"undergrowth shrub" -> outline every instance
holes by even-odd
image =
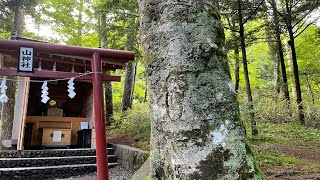
[[[308,104],[305,107],[305,121],[307,126],[315,127],[316,128],[320,129],[320,105]]]
[[[292,100],[288,104],[287,100],[274,96],[267,94],[264,95],[260,94],[254,97],[254,109],[255,117],[258,124],[260,122],[265,123],[284,123],[295,122],[299,123],[298,108],[296,102]],[[314,104],[306,99],[303,103],[304,103],[304,108],[305,122],[306,126],[311,127],[320,128],[320,105]],[[250,120],[248,105],[247,100],[244,94],[239,94],[238,98],[241,115],[242,120]]]
[[[133,108],[127,110],[125,114],[121,120],[120,129],[120,131],[136,139],[142,139],[147,141],[150,139],[151,125],[151,121],[150,108],[149,103],[138,103],[134,104]]]

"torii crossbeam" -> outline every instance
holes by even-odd
[[[89,48],[48,43],[43,42],[19,40],[0,40],[0,53],[11,57],[17,61],[12,64],[17,64],[18,60],[19,48],[24,47],[33,48],[35,51],[35,58],[51,61],[53,58],[59,61],[59,63],[69,64],[74,64],[83,61],[92,61],[87,67],[91,66],[91,74],[85,74],[77,79],[92,81],[93,87],[94,115],[94,120],[96,132],[96,152],[97,172],[98,180],[108,180],[108,165],[105,122],[104,109],[103,86],[102,81],[120,81],[120,77],[103,74],[103,69],[119,69],[124,67],[125,63],[134,59],[134,52],[105,49]],[[0,75],[7,76],[40,77],[38,78],[69,78],[82,75],[78,73],[47,71],[38,71],[34,70],[32,73],[18,72],[17,69],[4,68],[0,68]]]

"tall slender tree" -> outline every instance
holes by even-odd
[[[0,150],[6,149],[6,147],[2,144],[3,140],[11,140],[12,136],[12,132],[14,117],[15,100],[16,94],[16,77],[12,77],[8,76],[10,77],[6,77],[7,81],[7,90],[8,102],[4,103],[2,107],[2,111],[1,118],[2,122],[0,128]],[[24,29],[25,17],[25,12],[26,6],[22,3],[17,3],[16,6],[12,6],[12,10],[14,11],[14,21],[12,29],[11,38],[13,40],[17,37],[21,37]]]
[[[220,18],[216,1],[201,0],[179,1],[157,0],[140,0],[140,6],[141,24],[140,33],[147,70],[152,116],[151,161],[151,179],[263,179],[255,166],[253,155],[245,144],[245,132],[241,124],[236,96],[232,83],[228,63],[226,57],[224,31]]]
[[[249,110],[249,112],[251,120],[251,127],[253,136],[258,134],[258,130],[256,125],[256,121],[254,111],[253,99],[252,94],[250,82],[247,59],[246,48],[245,37],[245,33],[244,26],[246,22],[246,19],[244,22],[242,10],[243,6],[242,0],[237,0],[238,6],[238,21],[239,27],[240,41],[242,53],[242,59],[244,71],[245,78],[246,84],[246,90],[248,98]],[[260,3],[258,7],[255,7],[258,9],[261,4]],[[256,12],[251,12],[253,16],[253,14]]]
[[[224,16],[228,19],[231,17],[231,20],[228,20],[229,28],[228,26],[227,29],[231,30],[234,37],[238,37],[233,34],[238,33],[240,38],[236,38],[241,42],[234,42],[233,44],[239,43],[238,47],[242,48],[241,49],[242,55],[242,61],[244,72],[245,77],[246,91],[248,99],[248,107],[251,123],[252,134],[254,135],[258,134],[258,130],[256,124],[253,101],[252,92],[250,82],[249,72],[248,67],[246,50],[246,46],[255,40],[254,34],[256,30],[249,32],[245,33],[245,25],[249,20],[253,20],[256,14],[260,11],[263,0],[257,1],[232,0],[231,0],[226,1],[219,1],[220,7],[224,12]],[[235,21],[232,21],[233,18],[239,24],[235,25]],[[247,37],[251,34],[250,38]],[[237,68],[235,71],[237,74]],[[237,50],[234,51],[237,53]]]
[[[124,91],[122,101],[122,110],[124,113],[127,109],[132,107],[132,105],[134,89],[135,82],[137,62],[133,61],[126,64],[125,74]],[[133,6],[130,9],[130,13],[127,13],[127,23],[131,28],[127,30],[126,46],[127,50],[133,51],[137,52],[138,39],[137,38],[139,22],[137,17],[135,14],[138,10],[138,2],[136,1],[130,1],[132,2],[128,2]]]
[[[108,37],[107,18],[108,2],[101,2],[97,4],[95,9],[96,11],[96,15],[99,21],[99,25],[98,29],[99,33],[99,43],[101,48],[108,48]],[[104,85],[105,91],[105,101],[106,107],[105,105],[106,119],[106,125],[109,125],[113,123],[114,122],[113,115],[113,105],[112,88],[112,84],[110,81],[106,81]],[[110,74],[110,70],[105,73]]]
[[[305,124],[304,115],[304,110],[302,102],[302,97],[300,81],[299,74],[299,69],[298,65],[297,58],[295,43],[295,38],[305,31],[308,27],[316,21],[320,16],[314,20],[308,22],[307,19],[310,18],[310,14],[316,9],[320,6],[320,0],[310,0],[306,1],[302,0],[281,0],[279,6],[281,7],[278,9],[275,8],[275,1],[268,0],[273,8],[277,13],[281,19],[289,35],[289,39],[288,43],[290,47],[291,51],[293,68],[294,77],[297,94],[296,102],[298,106],[299,120],[301,124]]]

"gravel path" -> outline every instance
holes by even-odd
[[[126,170],[120,166],[117,166],[117,167],[109,169],[109,179],[112,180],[130,180],[132,177],[134,173]],[[90,174],[82,176],[72,177],[64,179],[55,179],[58,180],[96,180],[97,178],[97,177],[96,173],[91,173],[93,174]]]

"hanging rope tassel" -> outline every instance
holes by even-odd
[[[3,103],[8,101],[8,98],[6,94],[6,90],[7,88],[6,83],[6,79],[3,79],[3,80],[0,86],[2,96],[1,94],[0,98],[0,102],[2,102]]]

